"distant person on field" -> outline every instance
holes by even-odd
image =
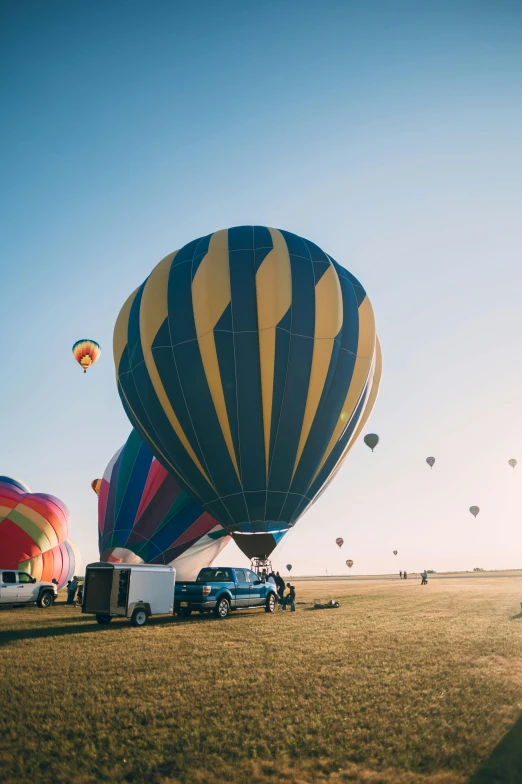
[[[283,580],[283,584],[282,587],[279,592],[280,602],[283,610],[286,610],[287,604],[289,600],[289,597],[285,597],[284,593],[285,591],[286,586]]]
[[[264,584],[267,580],[267,574],[266,569],[263,569],[261,573],[261,580]]]
[[[289,589],[288,603],[290,604],[290,610],[294,613],[296,609],[295,604],[296,595],[295,586],[294,586],[289,583],[288,582],[287,586]]]
[[[82,583],[81,583],[78,588],[77,598],[75,602],[75,606],[80,605],[82,605],[84,584]]]
[[[74,604],[75,597],[78,586],[78,581],[75,575],[72,580],[68,583],[67,590],[68,591],[67,604]]]
[[[402,579],[403,574],[401,570],[399,573],[400,579]]]
[[[405,572],[404,570],[403,577],[406,581],[408,575],[407,574],[406,570]]]
[[[427,585],[428,583],[428,577],[427,572],[425,569],[423,573],[421,573],[422,580],[421,585]]]
[[[267,582],[271,584],[275,587],[277,586],[275,576],[273,572],[272,571],[268,577]]]

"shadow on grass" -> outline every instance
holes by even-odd
[[[510,617],[510,620],[513,620],[522,619],[522,610],[521,612],[515,615]]]
[[[520,784],[522,780],[522,715],[518,720],[495,748],[489,758],[469,780],[468,784]]]
[[[38,639],[72,635],[98,633],[115,633],[132,627],[129,619],[118,619],[114,622],[106,625],[101,625],[95,622],[93,615],[80,615],[72,618],[60,619],[57,626],[43,626],[35,628],[18,628],[6,630],[0,630],[0,647],[16,641],[31,639]],[[182,619],[172,616],[160,616],[151,618],[147,621],[146,628],[155,627],[184,626],[188,624],[211,623],[217,623],[221,621],[208,614]],[[233,614],[221,623],[230,623],[242,616]],[[69,625],[63,626],[64,623]]]

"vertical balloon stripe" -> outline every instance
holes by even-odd
[[[360,325],[359,332],[360,336],[356,360],[351,383],[347,393],[342,413],[334,430],[326,451],[314,476],[312,482],[314,482],[319,472],[325,464],[331,453],[350,421],[351,414],[355,409],[363,391],[371,368],[375,343],[375,325],[372,307],[367,296],[359,307],[359,321]]]
[[[262,402],[266,478],[268,480],[273,403],[276,349],[276,328],[290,309],[292,300],[292,288],[290,260],[286,244],[280,232],[273,229],[269,229],[273,247],[259,266],[256,273],[256,295],[258,320]]]
[[[140,519],[147,509],[149,505],[153,500],[164,481],[168,479],[169,475],[165,468],[155,459],[151,465],[140,503],[137,513],[137,519]]]
[[[342,327],[343,319],[343,303],[341,290],[335,267],[330,263],[327,270],[321,277],[315,287],[315,328],[312,364],[306,404],[298,449],[292,475],[293,479],[307,439],[309,435],[324,389],[330,365],[334,343]]]

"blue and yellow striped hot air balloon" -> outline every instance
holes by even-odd
[[[245,553],[267,557],[267,536],[273,548],[284,532],[291,528],[334,476],[366,422],[376,399],[381,373],[381,356],[371,304],[361,284],[315,244],[289,232],[260,226],[244,226],[220,231],[193,241],[161,261],[123,306],[115,326],[114,353],[119,393],[131,423],[160,462],[179,479],[186,489],[231,533]]]

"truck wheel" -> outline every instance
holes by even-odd
[[[141,608],[134,610],[131,617],[131,624],[135,627],[140,627],[144,626],[147,620],[147,614],[145,610]]]
[[[230,608],[230,604],[227,598],[222,597],[218,602],[214,610],[214,616],[220,619],[224,619],[229,616]]]
[[[50,592],[43,592],[39,597],[37,601],[38,608],[48,608],[53,604],[54,598],[53,594]]]
[[[265,608],[265,612],[269,613],[273,613],[275,611],[276,607],[276,600],[275,596],[272,592],[268,597],[266,601]]]
[[[96,617],[97,622],[101,625],[106,625],[110,623],[112,619],[111,615],[97,614]]]

